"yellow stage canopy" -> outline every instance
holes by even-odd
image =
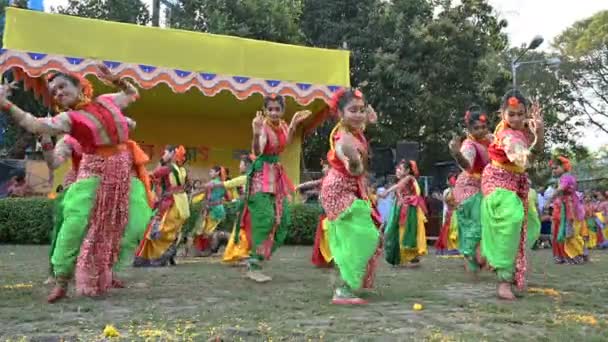
[[[246,99],[252,94],[277,93],[291,97],[300,105],[306,105],[317,99],[328,100],[333,92],[341,87],[349,86],[349,51],[311,48],[226,36],[102,21],[12,8],[8,8],[4,36],[5,51],[2,60],[5,68],[15,66],[24,68],[30,76],[35,77],[54,68],[84,74],[94,73],[94,64],[102,61],[117,73],[133,79],[145,90],[165,82],[175,93],[182,93],[193,87],[198,88],[204,95],[212,96],[223,90],[229,90],[239,99]]]

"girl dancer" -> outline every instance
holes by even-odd
[[[503,97],[501,112],[502,121],[497,127],[494,141],[489,148],[491,162],[484,170],[482,177],[482,190],[483,196],[481,210],[482,235],[481,250],[488,263],[496,272],[498,276],[497,294],[500,299],[515,300],[511,287],[513,283],[521,290],[525,285],[526,261],[527,213],[529,183],[526,171],[532,151],[543,151],[544,128],[540,108],[536,105],[528,112],[528,102],[518,90],[511,90]],[[530,113],[531,119],[526,118]]]
[[[399,181],[380,196],[386,196],[392,192],[396,192],[396,200],[390,218],[386,227],[385,238],[385,257],[388,263],[394,266],[406,265],[412,267],[419,266],[420,257],[427,254],[426,232],[425,227],[427,209],[418,184],[417,179],[420,176],[416,162],[412,160],[407,161],[403,160],[396,166],[396,175]]]
[[[365,171],[368,158],[368,145],[363,133],[367,124],[376,122],[377,116],[370,106],[365,106],[363,95],[359,90],[343,89],[336,93],[330,108],[339,115],[340,120],[330,135],[330,150],[327,158],[330,168],[322,183],[321,190],[322,205],[327,217],[329,247],[343,284],[335,289],[332,304],[366,304],[366,301],[355,296],[352,291],[371,286],[377,253],[379,246],[379,231],[372,217],[373,211],[368,198]]]
[[[314,243],[311,261],[316,267],[331,267],[333,258],[329,249],[328,234],[328,229],[326,216],[323,212],[319,217],[318,225],[315,234]],[[320,191],[323,178],[301,184],[295,190],[317,189]],[[322,160],[321,161],[322,170],[324,178],[329,170],[329,165],[326,161]]]
[[[467,129],[467,138],[462,142],[457,138],[450,143],[450,152],[463,171],[457,179],[454,191],[455,202],[458,207],[456,215],[458,222],[460,245],[460,251],[464,256],[466,261],[465,266],[470,272],[477,272],[484,263],[479,254],[479,244],[481,240],[481,220],[480,216],[482,195],[481,190],[481,176],[484,169],[489,162],[488,148],[493,138],[489,135],[487,127],[487,116],[479,106],[473,105],[465,114],[465,122]]]
[[[48,297],[50,303],[65,297],[69,280],[75,272],[77,293],[97,297],[112,287],[112,267],[122,258],[131,256],[151,216],[152,197],[144,164],[149,160],[136,143],[129,140],[128,120],[121,111],[138,97],[137,90],[131,84],[112,75],[106,67],[101,65],[99,74],[104,80],[112,83],[122,89],[120,93],[100,96],[94,100],[92,86],[86,79],[70,74],[58,73],[48,76],[48,89],[56,106],[64,111],[52,118],[37,118],[12,104],[7,98],[15,85],[5,85],[0,88],[0,107],[25,129],[33,133],[54,135],[69,134],[79,142],[84,150],[76,181],[71,185],[64,197],[64,219],[58,234],[51,260],[56,278],[56,285]],[[133,170],[141,178],[130,177]]]
[[[444,221],[439,234],[439,237],[435,245],[436,252],[440,255],[457,255],[460,253],[458,249],[458,237],[459,239],[457,220],[455,212],[456,206],[455,207],[454,188],[456,181],[456,176],[451,176],[448,180],[448,187],[442,196],[440,195],[437,197],[442,200],[446,208]]]
[[[590,232],[589,243],[588,247],[591,249],[598,248],[604,248],[608,245],[608,241],[603,233],[603,224],[598,217],[597,213],[600,211],[599,206],[600,202],[599,201],[598,195],[602,196],[599,192],[595,194],[587,196],[586,205],[586,218],[587,226]]]
[[[299,112],[294,115],[289,126],[283,119],[285,112],[285,100],[281,95],[273,95],[264,98],[264,111],[257,113],[252,123],[253,135],[253,151],[256,157],[248,173],[245,207],[242,214],[242,227],[247,231],[251,231],[251,255],[248,261],[248,268],[247,277],[257,282],[264,282],[271,281],[270,277],[261,273],[262,262],[269,259],[274,251],[282,244],[286,236],[290,218],[288,207],[288,194],[293,192],[294,188],[279,160],[279,156],[292,141],[299,126],[311,113],[307,111]]]
[[[220,186],[206,187],[206,194],[203,205],[203,211],[197,222],[200,222],[199,227],[195,235],[194,242],[195,256],[200,256],[207,257],[215,252],[213,246],[212,238],[216,229],[226,216],[225,209],[223,204],[226,197],[226,190]],[[224,168],[220,166],[215,166],[208,171],[212,185],[221,185],[226,179],[226,172]]]
[[[156,204],[154,216],[150,222],[143,239],[136,253],[134,266],[139,267],[175,265],[175,259],[179,235],[183,225],[190,215],[188,198],[184,187],[187,180],[187,171],[184,166],[186,159],[186,152],[184,146],[167,146],[161,158],[161,165],[152,174],[153,179],[160,189],[160,197]]]
[[[577,194],[577,182],[575,177],[570,173],[571,169],[571,163],[565,156],[559,156],[551,161],[550,165],[554,176],[559,178],[559,186],[547,202],[553,204],[552,224],[553,238],[552,242],[554,259],[556,263],[580,264],[584,262],[584,243],[581,233],[584,217],[584,209]]]

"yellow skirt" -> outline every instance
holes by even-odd
[[[566,239],[564,243],[564,250],[566,254],[569,258],[574,258],[578,256],[582,256],[584,253],[584,241],[582,235],[581,235],[583,228],[584,221],[574,221],[573,227],[574,233],[572,237]]]
[[[241,229],[239,235],[239,244],[235,243],[236,223],[230,236],[227,246],[226,246],[222,261],[226,263],[233,263],[241,261],[246,259],[250,256],[249,246],[247,238],[245,231]]]
[[[410,262],[416,258],[423,256],[427,254],[427,248],[426,233],[425,224],[427,221],[426,217],[423,211],[419,208],[417,208],[417,231],[416,238],[417,248],[406,248],[400,247],[400,255],[401,253],[400,262],[402,265],[406,264]],[[407,229],[406,224],[399,226],[399,241],[403,241],[405,234]]]
[[[454,211],[451,218],[450,226],[447,244],[447,249],[450,251],[459,249],[458,230],[458,226],[457,222],[458,222],[456,214],[456,211]]]
[[[141,250],[138,256],[143,259],[152,261],[160,259],[163,255],[175,241],[178,236],[185,221],[181,216],[177,206],[173,205],[167,212],[162,219],[159,231],[160,231],[160,238],[151,241],[150,236],[146,236]]]

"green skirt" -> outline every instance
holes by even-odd
[[[328,221],[329,235],[329,246],[335,263],[339,270],[342,279],[351,289],[358,289],[362,286],[368,263],[375,253],[378,245],[379,233],[372,219],[371,214],[372,210],[368,202],[359,199],[354,201],[349,208],[342,213],[336,220]]]
[[[512,281],[514,276],[516,259],[519,247],[519,243],[521,236],[521,231],[524,220],[524,207],[522,202],[516,193],[508,190],[499,188],[483,198],[481,209],[481,219],[482,231],[481,250],[491,267],[495,269],[500,281],[508,282]]]
[[[291,220],[287,197],[282,200],[282,215],[273,237],[274,241],[268,240],[275,226],[275,206],[276,202],[274,194],[259,192],[249,196],[247,204],[247,210],[249,210],[251,229],[252,241],[251,258],[259,260],[268,259],[284,242],[287,236],[288,230]],[[270,250],[260,253],[260,247],[263,251],[267,248]]]
[[[475,257],[477,246],[480,244],[482,235],[481,218],[482,196],[481,192],[479,192],[463,201],[459,206],[457,210],[457,215],[460,243],[459,247],[462,254],[469,259]]]

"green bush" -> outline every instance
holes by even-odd
[[[53,209],[54,205],[53,201],[46,198],[13,198],[0,200],[0,243],[25,244],[49,244],[50,233],[53,227]]]
[[[0,243],[23,244],[48,244],[51,231],[53,227],[53,201],[46,198],[35,198],[15,199],[0,199]],[[290,207],[292,220],[286,244],[309,245],[314,242],[314,235],[318,222],[318,218],[321,212],[319,204],[296,204]],[[227,217],[218,228],[225,231],[231,231],[237,216],[235,203],[229,203],[225,205]],[[188,233],[195,229],[196,222],[202,203],[198,203],[191,206],[191,218],[184,223],[183,232]]]

